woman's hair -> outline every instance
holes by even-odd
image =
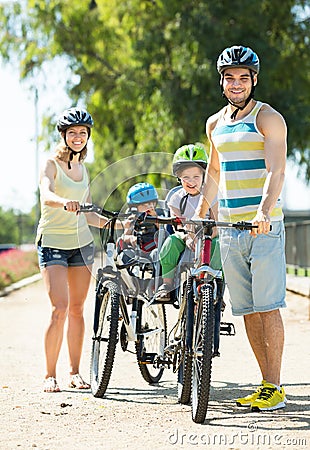
[[[63,140],[56,146],[55,151],[56,157],[60,160],[65,162],[69,162],[70,158],[70,150]],[[84,161],[85,157],[86,159],[87,151],[87,144],[82,151],[81,150],[79,161]]]

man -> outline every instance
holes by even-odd
[[[197,208],[197,214],[202,218],[219,191],[219,220],[236,222],[242,220],[250,221],[258,227],[250,232],[231,229],[220,229],[221,257],[234,315],[243,315],[247,336],[260,368],[263,380],[254,394],[236,400],[237,406],[250,406],[252,411],[272,410],[285,407],[286,400],[284,390],[280,383],[280,376],[284,339],[284,330],[279,308],[285,307],[285,262],[283,214],[279,200],[279,196],[283,185],[286,159],[286,125],[282,116],[269,105],[256,101],[253,97],[259,71],[259,58],[250,48],[242,46],[234,46],[224,50],[218,58],[217,67],[220,77],[220,84],[228,105],[207,120],[206,131],[210,144],[210,157],[203,190],[203,198]]]

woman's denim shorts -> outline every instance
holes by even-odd
[[[85,266],[92,265],[94,261],[94,257],[95,249],[94,243],[91,243],[83,247],[69,250],[58,249],[47,247],[43,247],[38,245],[37,249],[38,255],[39,267],[42,269],[52,265],[60,265],[66,267],[72,267]]]
[[[242,231],[235,229],[220,229],[220,241],[221,257],[223,265],[225,277],[229,292],[233,315],[241,315],[250,314],[256,312],[264,312],[278,309],[286,306],[285,302],[286,292],[286,273],[285,250],[285,231],[283,221],[272,222],[272,230],[267,234],[260,234],[255,237],[251,236],[248,231]]]

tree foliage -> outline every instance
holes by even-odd
[[[0,244],[15,244],[34,243],[35,215],[34,209],[30,214],[26,214],[18,211],[15,211],[11,209],[6,211],[0,207],[0,221],[1,225],[0,230]]]
[[[309,36],[308,1],[278,0],[242,0],[233,3],[227,0],[100,0],[94,1],[66,0],[28,0],[21,6],[19,2],[11,2],[1,6],[0,15],[3,26],[0,32],[0,52],[5,60],[17,55],[20,61],[20,70],[23,77],[35,77],[42,65],[61,56],[73,75],[67,82],[67,89],[72,103],[83,102],[94,116],[96,125],[93,135],[95,146],[95,163],[91,169],[93,176],[120,159],[137,154],[158,152],[172,153],[182,144],[195,141],[206,142],[204,130],[206,117],[218,110],[224,103],[221,97],[218,76],[215,67],[217,56],[225,47],[239,43],[250,46],[259,54],[262,66],[256,97],[268,102],[283,114],[288,124],[288,153],[306,168],[310,180],[310,142]]]

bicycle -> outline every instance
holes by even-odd
[[[217,334],[234,335],[235,329],[232,323],[220,322],[218,299],[218,285],[223,282],[223,275],[222,270],[215,270],[210,267],[212,233],[213,227],[221,227],[236,228],[242,230],[250,230],[257,226],[244,222],[235,223],[225,222],[218,222],[210,219],[190,220],[184,220],[177,218],[147,218],[147,219],[162,224],[169,224],[178,229],[181,223],[185,225],[195,225],[195,247],[194,258],[192,262],[179,263],[176,288],[172,295],[177,296],[180,309],[177,322],[174,327],[175,331],[174,347],[168,346],[165,350],[165,356],[171,357],[174,369],[178,374],[178,399],[180,403],[188,404],[191,400],[192,420],[197,423],[203,423],[206,417],[210,393],[210,389],[212,365],[212,359],[214,355],[214,338]],[[189,233],[184,228],[182,232]]]
[[[103,254],[101,263],[102,267],[98,269],[96,279],[96,290],[91,359],[90,377],[92,394],[96,397],[103,397],[107,389],[111,375],[115,357],[116,347],[119,341],[123,351],[128,351],[128,342],[133,341],[135,345],[135,352],[142,377],[149,383],[156,383],[161,379],[164,367],[158,363],[158,357],[163,355],[167,337],[166,329],[167,328],[165,305],[149,305],[150,296],[154,289],[154,262],[147,254],[143,254],[138,246],[131,258],[127,258],[125,263],[117,252],[117,238],[115,228],[116,222],[126,220],[133,214],[123,214],[119,212],[112,212],[92,204],[80,206],[80,212],[96,212],[110,218],[105,228],[106,234],[105,245],[102,238],[102,250],[105,254],[105,264],[103,268]],[[143,231],[144,224],[137,224],[135,227],[138,240]],[[120,322],[121,326],[120,333],[118,331]]]

